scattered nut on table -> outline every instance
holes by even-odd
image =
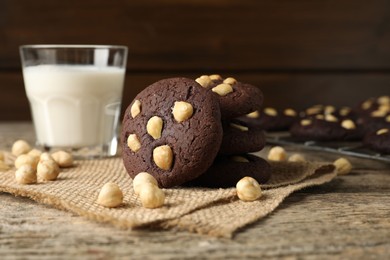
[[[288,161],[293,162],[304,162],[306,161],[305,157],[302,154],[296,153],[292,154],[288,159]]]
[[[0,152],[0,161],[4,161],[4,156],[3,152]]]
[[[34,168],[30,165],[26,164],[21,166],[16,170],[15,175],[15,181],[20,184],[32,184],[37,182],[37,176],[35,168]]]
[[[36,162],[37,163],[39,162],[40,158],[41,154],[42,156],[42,151],[39,150],[34,148],[35,149],[30,150],[27,154],[34,158],[34,159]]]
[[[70,167],[73,165],[73,161],[74,161],[72,154],[64,151],[58,151],[51,154],[52,157],[57,163],[61,168]]]
[[[336,168],[336,170],[338,175],[344,175],[349,173],[352,169],[353,168],[351,163],[350,162],[350,161],[345,158],[341,157],[333,162],[333,164]]]
[[[142,188],[139,193],[139,197],[143,207],[152,209],[161,207],[164,205],[165,197],[164,191],[155,185],[151,183],[145,183],[142,187]]]
[[[243,177],[238,183],[237,181],[236,188],[237,195],[241,201],[254,201],[260,198],[262,193],[259,183],[253,178],[251,177]]]
[[[156,179],[150,174],[146,172],[141,172],[137,174],[133,180],[133,185],[134,193],[137,195],[139,195],[140,191],[141,190],[143,185],[147,183],[151,183],[156,186],[158,187],[158,184]]]
[[[37,158],[32,156],[28,154],[22,154],[18,156],[15,161],[14,164],[17,169],[21,167],[23,165],[29,165],[34,169],[38,168],[37,167],[38,162]]]
[[[12,154],[16,156],[20,156],[19,155],[28,153],[31,150],[31,146],[24,140],[18,140],[14,142],[12,146]]]
[[[50,160],[54,160],[53,158],[49,153],[45,152],[41,154],[40,157],[40,161]]]
[[[275,146],[270,149],[268,155],[268,159],[272,161],[286,161],[287,159],[287,154],[284,148],[279,146]]]
[[[37,175],[39,180],[46,181],[52,181],[56,180],[60,172],[59,166],[58,165],[56,162],[56,161],[48,159],[47,160],[43,160],[41,159],[38,164],[37,167]]]
[[[99,193],[97,200],[97,203],[105,207],[113,208],[121,205],[123,201],[123,193],[120,188],[116,183],[106,183],[102,188]]]

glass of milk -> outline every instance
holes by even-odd
[[[96,158],[116,155],[118,143],[118,126],[127,59],[127,46],[79,45],[25,45],[20,47],[25,89],[30,105],[37,141],[37,145],[49,151],[60,149],[70,151],[78,158]]]

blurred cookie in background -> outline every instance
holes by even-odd
[[[239,121],[252,124],[257,126],[264,130],[269,132],[276,131],[287,131],[291,126],[294,122],[298,120],[298,115],[297,111],[291,108],[279,109],[274,108],[270,107],[266,107],[260,110],[257,110],[253,112],[237,118]]]

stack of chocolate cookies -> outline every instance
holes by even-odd
[[[211,187],[233,187],[243,176],[251,176],[261,183],[265,183],[270,178],[270,167],[266,161],[248,153],[261,150],[265,144],[264,134],[260,129],[238,119],[241,116],[260,109],[264,96],[258,87],[239,82],[233,78],[223,78],[218,75],[200,76],[195,80],[184,78],[174,78],[161,80],[151,85],[138,94],[125,111],[121,136],[123,163],[129,174],[133,179],[139,172],[147,172],[154,176],[161,187],[167,188],[179,185],[193,185]]]

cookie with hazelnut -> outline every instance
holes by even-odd
[[[224,119],[229,119],[233,118],[249,113],[253,111],[259,110],[263,102],[263,94],[259,88],[250,84],[246,83],[240,82],[233,77],[223,78],[219,75],[204,75],[197,78],[196,81],[204,88],[210,91],[213,95],[217,97],[219,101],[221,112],[221,117]]]
[[[364,138],[363,143],[370,148],[375,151],[377,151],[384,154],[390,154],[390,128],[383,128],[373,132],[367,133],[365,137]]]
[[[248,114],[238,117],[237,120],[251,124],[257,126],[262,129],[268,132],[279,131],[284,131],[288,130],[293,123],[298,120],[298,114],[295,110],[290,108],[282,109],[278,109],[271,107],[266,107],[258,111],[254,111]]]
[[[148,172],[156,179],[160,187],[167,188],[179,185],[197,177],[211,165],[219,150],[223,134],[219,104],[216,96],[210,94],[208,90],[200,86],[196,81],[185,78],[171,78],[158,81],[146,88],[135,97],[134,101],[130,103],[124,114],[121,136],[123,162],[128,173],[133,178],[140,172]]]

